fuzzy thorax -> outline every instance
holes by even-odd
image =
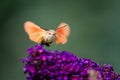
[[[53,30],[47,30],[45,36],[43,38],[45,43],[53,42],[54,41],[56,32]]]

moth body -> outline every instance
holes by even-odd
[[[47,30],[45,36],[43,36],[43,38],[44,42],[48,43],[54,41],[55,37],[55,31],[53,30]]]
[[[56,36],[54,35],[56,34],[55,30],[47,30],[45,36],[44,34],[42,44],[45,45],[49,46],[55,39]]]

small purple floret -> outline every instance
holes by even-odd
[[[56,50],[57,51],[52,52],[48,50],[44,49],[42,45],[35,45],[37,46],[28,49],[28,57],[22,59],[22,62],[25,63],[24,72],[27,76],[26,75],[27,80],[59,80],[94,80],[92,79],[99,80],[120,80],[120,74],[115,73],[113,68],[112,66],[108,64],[103,64],[105,65],[101,66],[90,59],[80,58],[74,55],[73,53],[65,51],[60,52]]]

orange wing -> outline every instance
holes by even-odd
[[[24,24],[24,29],[25,31],[28,35],[30,39],[31,40],[37,43],[41,43],[41,42],[43,39],[43,37],[46,33],[46,31],[38,26],[32,22],[28,21],[27,20]]]
[[[69,36],[70,32],[70,27],[65,23],[61,23],[58,27],[56,31],[56,40],[55,38],[56,44],[65,44],[67,41],[67,37]]]

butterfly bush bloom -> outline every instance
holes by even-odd
[[[120,75],[114,72],[113,68],[112,66],[108,64],[103,64],[105,65],[101,66],[95,62],[90,59],[81,58],[74,55],[73,53],[65,51],[60,52],[57,50],[53,52],[52,52],[48,50],[44,49],[42,45],[35,45],[37,46],[28,49],[28,55],[27,57],[22,59],[22,62],[25,63],[24,72],[26,74],[27,78],[27,80],[120,80]]]

